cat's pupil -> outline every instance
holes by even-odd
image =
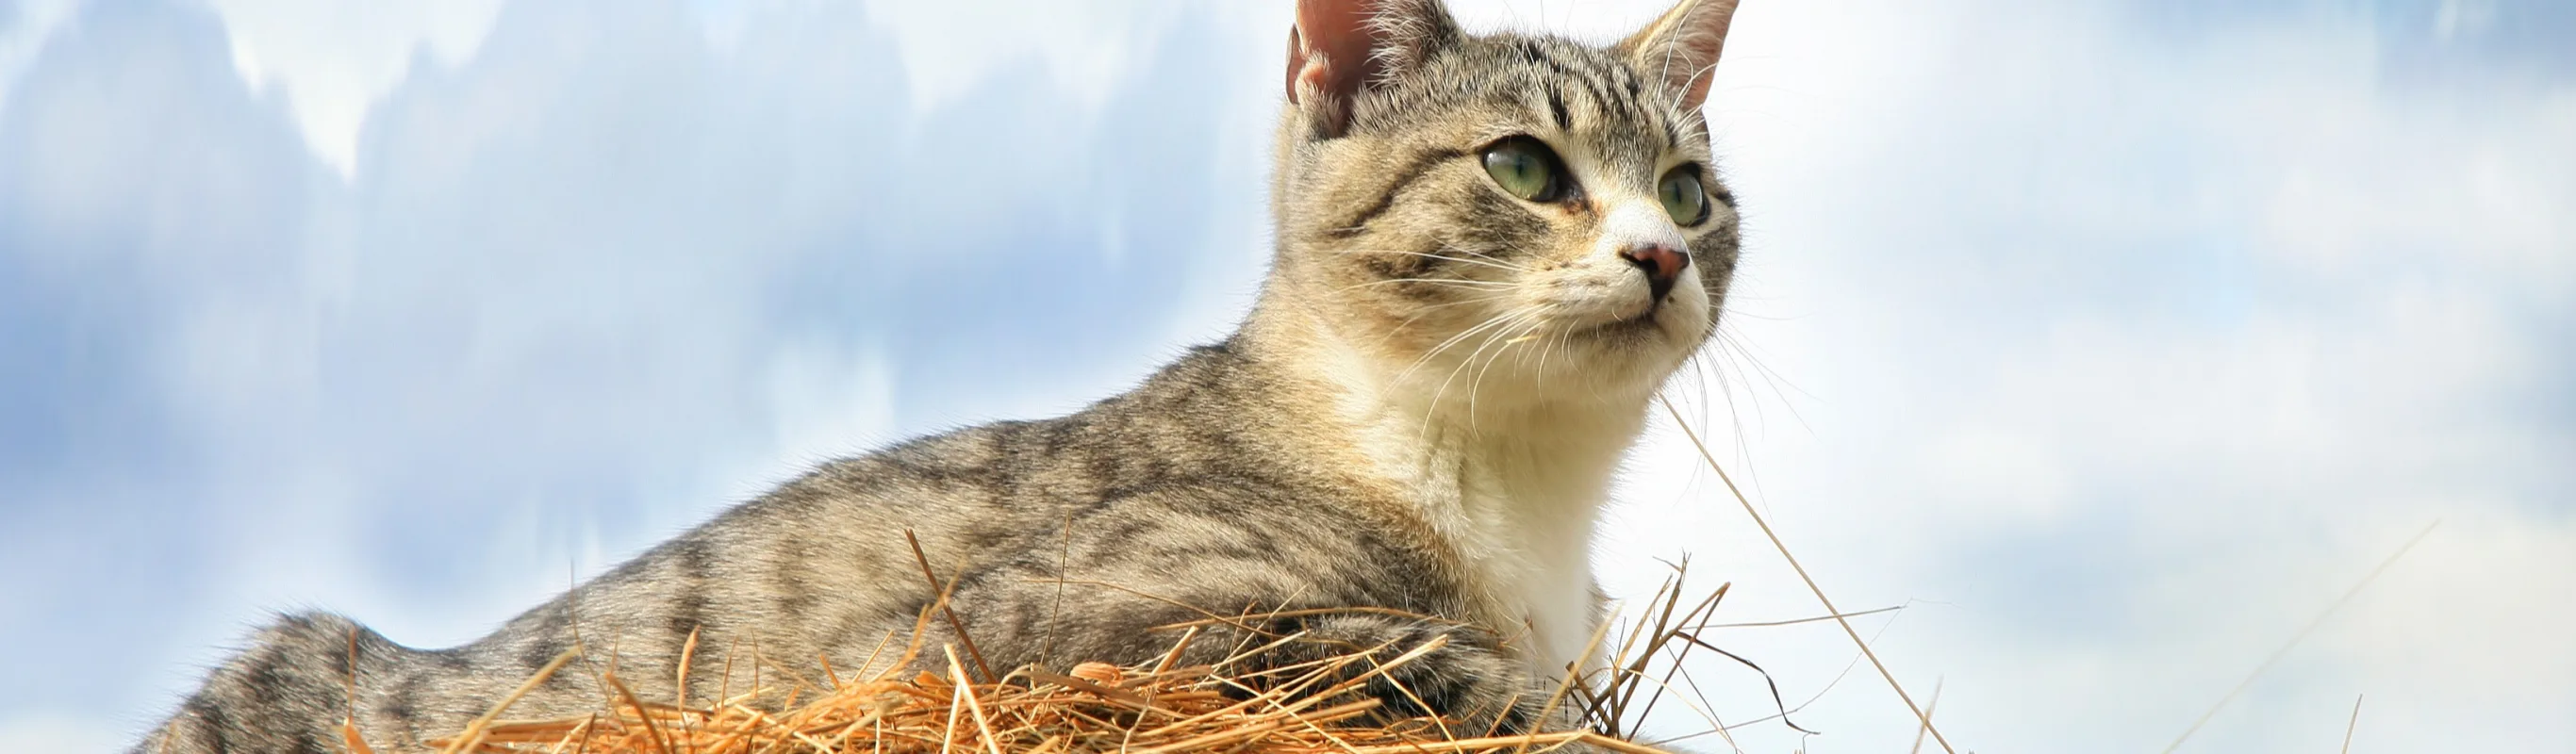
[[[1561,184],[1554,172],[1554,165],[1544,147],[1525,139],[1515,139],[1488,149],[1483,158],[1486,169],[1499,186],[1521,198],[1533,201],[1554,201],[1557,197]]]
[[[1659,197],[1668,214],[1677,225],[1686,226],[1697,224],[1707,216],[1707,200],[1703,186],[1689,166],[1674,170],[1659,185]]]

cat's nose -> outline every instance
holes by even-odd
[[[1650,286],[1651,301],[1660,303],[1689,263],[1689,256],[1663,244],[1648,244],[1629,247],[1621,250],[1618,255],[1638,267],[1647,275]]]

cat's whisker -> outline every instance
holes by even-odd
[[[1419,434],[1428,439],[1441,413],[1439,409],[1447,388],[1454,380],[1457,373],[1473,360],[1472,352],[1467,359],[1461,360],[1433,391],[1428,404],[1430,408],[1424,412],[1423,421]],[[1433,356],[1463,339],[1454,337],[1427,355],[1403,372],[1408,375],[1427,364]],[[1499,316],[1482,323],[1461,336],[1480,331],[1498,330],[1509,322],[1506,318]],[[1477,348],[1479,352],[1492,341],[1490,337]],[[1405,378],[1400,374],[1398,382]]]
[[[1509,300],[1516,297],[1512,295],[1494,295],[1468,298],[1422,306],[1413,316],[1409,317],[1393,329],[1400,330],[1427,316],[1434,310],[1461,305],[1484,303]]]
[[[1411,283],[1442,285],[1451,285],[1463,287],[1497,289],[1510,289],[1518,286],[1507,282],[1441,278],[1392,278],[1350,285],[1332,290],[1336,294],[1358,289],[1384,285]]]
[[[1495,335],[1487,338],[1457,366],[1435,391],[1432,401],[1433,406],[1438,406],[1441,397],[1457,376],[1473,366],[1476,371],[1470,381],[1468,396],[1468,414],[1471,430],[1475,428],[1479,415],[1476,409],[1477,390],[1485,371],[1509,349],[1508,336]],[[1505,326],[1497,332],[1519,332],[1524,326],[1533,327],[1543,323],[1543,310],[1537,307],[1523,307],[1504,313]],[[1477,360],[1486,350],[1499,343],[1505,347],[1494,351],[1495,357],[1477,367]]]
[[[1380,346],[1388,345],[1419,321],[1438,310],[1458,306],[1507,300],[1513,297],[1507,294],[1477,296],[1415,307],[1413,314],[1385,332],[1376,334],[1375,343]],[[1352,288],[1396,281],[1375,281],[1331,291],[1331,295],[1338,296]],[[1300,302],[1306,309],[1315,310],[1311,302]]]
[[[1392,343],[1423,318],[1430,316],[1437,310],[1463,305],[1480,304],[1508,300],[1514,296],[1506,294],[1473,297],[1417,307],[1413,315],[1382,333],[1377,333],[1374,337],[1374,344],[1383,347]]]
[[[1459,343],[1480,333],[1504,325],[1509,311],[1488,318],[1476,325],[1453,335],[1422,355],[1412,364],[1397,374],[1394,381],[1400,383],[1405,381],[1407,377],[1443,352]]]
[[[1788,391],[1795,391],[1802,395],[1813,396],[1791,382],[1784,391],[1782,384],[1786,379],[1761,361],[1755,353],[1730,331],[1720,328],[1717,333],[1717,341],[1722,348],[1729,349],[1740,358],[1740,362],[1751,367],[1748,373],[1761,379],[1766,386],[1770,387],[1775,397],[1801,426],[1809,426],[1797,408]],[[1747,391],[1751,394],[1751,383],[1747,381]]]
[[[1541,350],[1537,370],[1540,381],[1539,389],[1544,390],[1544,380],[1547,374],[1547,363],[1552,356],[1571,347],[1571,340],[1574,334],[1574,328],[1558,328],[1554,338],[1547,346]]]
[[[1470,298],[1423,306],[1416,313],[1386,332],[1377,335],[1376,342],[1382,346],[1391,342],[1418,321],[1431,314],[1433,310],[1468,304],[1487,303],[1512,299],[1512,295],[1496,295]]]
[[[1545,306],[1527,308],[1521,318],[1526,324],[1519,330],[1522,334],[1501,340],[1501,346],[1484,366],[1480,367],[1470,382],[1469,395],[1469,414],[1472,427],[1478,414],[1476,400],[1485,374],[1514,346],[1534,339],[1538,330],[1547,324]]]
[[[1688,91],[1675,91],[1674,101],[1670,103],[1670,107],[1677,112],[1683,110],[1684,99],[1688,96]],[[1706,65],[1698,67],[1690,80],[1696,80],[1700,77],[1711,75],[1716,65],[1715,60]]]
[[[1440,407],[1447,388],[1454,380],[1457,374],[1473,361],[1476,355],[1495,340],[1488,336],[1482,344],[1448,374],[1434,391],[1428,404],[1429,410],[1425,411],[1419,433],[1424,442],[1428,443],[1441,413]],[[1461,333],[1461,337],[1477,331],[1491,329],[1498,330],[1510,324],[1520,310],[1515,309],[1498,314],[1466,332]],[[1409,374],[1451,343],[1457,342],[1459,338],[1453,338],[1404,372]],[[1470,405],[1470,429],[1473,429],[1473,409]]]
[[[1435,415],[1447,388],[1454,380],[1457,374],[1469,364],[1498,338],[1489,333],[1467,357],[1461,360],[1443,380],[1435,390],[1429,403],[1434,409],[1431,413]],[[1469,332],[1483,331],[1501,332],[1516,324],[1522,310],[1516,308],[1497,314]]]
[[[1475,257],[1463,257],[1417,251],[1386,249],[1354,248],[1338,250],[1333,253],[1344,255],[1371,254],[1387,254],[1403,256],[1410,256],[1484,266],[1516,273],[1525,273],[1533,271],[1528,266],[1510,264],[1490,256],[1480,254]]]
[[[1567,329],[1561,327],[1552,332],[1540,333],[1541,342],[1535,349],[1532,370],[1534,381],[1534,389],[1542,394],[1546,394],[1546,380],[1549,373],[1547,367],[1554,348],[1561,340]]]

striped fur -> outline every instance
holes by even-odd
[[[455,731],[553,657],[578,646],[586,655],[517,704],[513,717],[569,716],[596,708],[609,671],[647,698],[672,698],[685,643],[696,633],[690,700],[786,672],[819,683],[826,660],[846,677],[934,601],[903,535],[910,528],[952,589],[966,632],[994,666],[1149,659],[1169,646],[1154,625],[1249,609],[1360,606],[1395,608],[1444,621],[1355,612],[1283,620],[1270,628],[1400,650],[1443,636],[1447,647],[1402,671],[1370,688],[1393,705],[1524,727],[1600,620],[1585,551],[1614,468],[1640,428],[1649,396],[1712,331],[1736,258],[1736,215],[1716,177],[1692,79],[1665,75],[1665,58],[1694,72],[1713,64],[1717,46],[1690,41],[1723,31],[1729,0],[1689,0],[1640,36],[1606,50],[1544,36],[1466,36],[1435,0],[1302,0],[1277,144],[1275,266],[1251,315],[1231,339],[1192,351],[1131,391],[1066,417],[967,428],[826,464],[512,620],[483,640],[441,651],[404,648],[338,615],[290,615],[258,633],[135,750],[184,754],[341,751],[345,719],[379,752],[421,751],[425,740]],[[1504,193],[1481,167],[1480,151],[1514,134],[1538,138],[1562,156],[1580,190],[1575,200],[1541,205]],[[1674,169],[1697,171],[1718,201],[1704,221],[1679,227],[1655,204],[1657,178]],[[1660,301],[1619,251],[1641,243],[1687,249],[1690,266]],[[1221,653],[1234,642],[1208,639],[1191,651]],[[934,623],[933,644],[957,638]]]

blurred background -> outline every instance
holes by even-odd
[[[154,723],[268,610],[327,606],[412,645],[451,645],[817,461],[961,423],[1059,413],[1124,388],[1186,345],[1222,336],[1245,310],[1269,254],[1264,191],[1290,1],[0,0],[0,677],[0,751],[109,752]],[[1725,172],[1746,209],[1746,261],[1720,344],[1668,391],[1843,609],[1905,606],[1855,623],[1963,751],[2161,751],[2312,621],[2325,620],[2182,746],[2187,752],[2335,751],[2362,696],[2352,751],[2568,751],[2576,729],[2576,256],[2576,5],[2550,0],[2067,1],[1746,0],[1708,108]],[[1669,424],[1633,455],[1596,562],[1615,594],[1641,597],[1685,554],[1703,587],[1734,582],[1719,619],[1767,622],[1822,610]],[[1889,752],[1913,742],[1913,719],[1831,623],[1712,630],[1711,640],[1768,668],[1810,738],[1778,724],[1760,677],[1731,663],[1692,666],[1713,715],[1740,728],[1684,743],[1701,751]],[[1661,10],[1659,0],[1455,0],[1467,24],[1613,40]],[[2336,599],[2435,521],[2439,527],[2339,610]],[[1708,727],[1667,701],[1662,729]]]

